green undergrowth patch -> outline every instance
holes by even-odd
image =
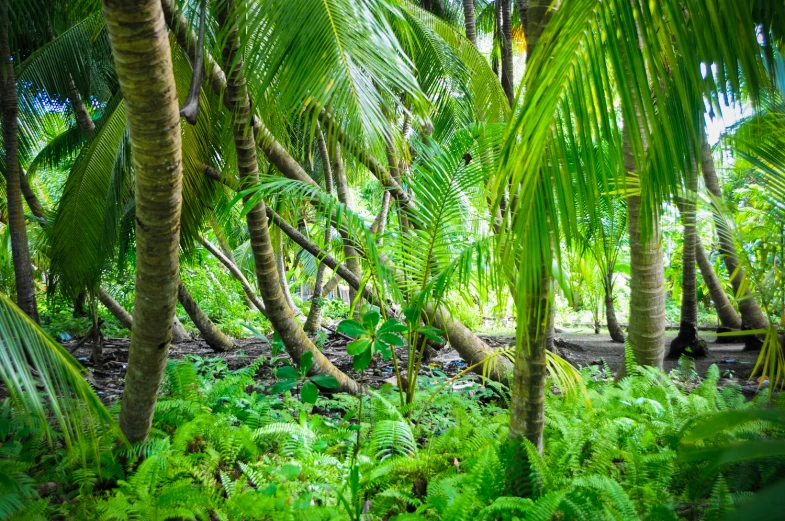
[[[84,464],[61,450],[57,433],[31,422],[4,402],[0,408],[0,519],[17,520],[398,520],[554,520],[561,519],[675,520],[718,519],[753,497],[753,493],[785,476],[785,460],[780,455],[721,465],[686,454],[685,436],[702,419],[722,411],[780,410],[785,404],[763,393],[747,402],[736,387],[717,388],[719,373],[715,366],[699,384],[683,368],[669,376],[655,370],[639,369],[619,383],[607,382],[596,369],[582,369],[587,395],[547,394],[544,453],[541,457],[531,445],[524,445],[531,498],[506,497],[509,392],[498,383],[484,388],[472,380],[460,380],[433,399],[417,425],[423,405],[444,378],[422,378],[414,405],[401,408],[398,392],[389,385],[363,398],[321,390],[315,405],[303,402],[295,390],[276,394],[253,378],[263,363],[262,359],[236,372],[204,370],[192,361],[173,361],[168,365],[149,440],[129,448],[106,436],[99,439],[100,450]],[[704,450],[727,442],[760,441],[782,438],[778,425],[759,418],[701,439],[689,447]]]

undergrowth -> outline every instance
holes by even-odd
[[[607,382],[595,368],[581,370],[588,395],[563,396],[548,392],[544,456],[527,445],[532,497],[518,498],[505,496],[505,443],[509,421],[507,389],[502,386],[461,385],[443,392],[431,403],[417,426],[413,420],[441,379],[423,377],[413,408],[403,412],[390,385],[362,399],[345,395],[320,396],[315,406],[304,403],[288,392],[277,396],[253,378],[264,361],[260,360],[234,373],[207,371],[188,361],[169,362],[149,441],[128,448],[107,437],[100,440],[98,461],[73,460],[58,446],[58,436],[45,425],[32,424],[5,401],[0,408],[0,520],[161,520],[172,519],[225,520],[497,520],[606,519],[635,520],[718,519],[765,485],[785,475],[785,460],[775,457],[723,466],[680,459],[682,435],[700,418],[719,411],[770,407],[766,392],[748,403],[735,386],[718,390],[719,371],[714,366],[699,385],[681,371],[669,376],[655,370],[638,368],[620,383]],[[780,437],[774,425],[756,420],[709,439],[706,444]]]

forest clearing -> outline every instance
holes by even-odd
[[[0,521],[71,520],[344,520],[353,521],[770,520],[785,509],[785,38],[785,0],[0,0]]]

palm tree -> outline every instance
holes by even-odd
[[[700,240],[696,241],[696,261],[698,265],[703,279],[707,287],[716,312],[719,320],[720,326],[717,332],[724,332],[741,329],[742,325],[742,321],[736,310],[731,303]],[[719,342],[722,337],[718,337]]]
[[[8,25],[9,9],[8,0],[3,0],[0,4],[0,59],[2,92],[0,96],[2,103],[3,140],[5,151],[5,170],[8,222],[11,237],[12,253],[18,306],[35,322],[39,321],[35,292],[35,288],[22,200],[22,177],[19,161],[18,102],[14,69],[14,64],[9,45],[9,30]]]
[[[463,6],[465,29],[465,33],[468,40],[476,47],[477,45],[477,30],[475,16],[475,9],[474,0],[463,0]]]
[[[681,319],[678,336],[672,341],[667,357],[675,360],[685,353],[693,357],[707,356],[708,352],[706,342],[698,336],[698,324],[696,264],[697,248],[699,239],[696,226],[697,164],[695,169],[689,169],[686,174],[685,196],[681,199],[680,212],[684,228],[683,239],[683,253]]]
[[[103,10],[129,127],[135,177],[136,209],[136,295],[127,373],[120,415],[120,425],[129,440],[133,442],[144,440],[148,435],[172,336],[172,324],[177,300],[179,260],[182,168],[180,121],[170,47],[160,2],[156,0],[136,0],[132,1],[104,0]]]

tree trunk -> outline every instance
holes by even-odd
[[[491,67],[496,77],[500,79],[500,68],[501,48],[503,47],[502,38],[503,40],[502,31],[502,9],[501,2],[497,0],[494,7],[495,10],[494,17],[495,22],[494,26],[493,39],[494,45],[491,51]],[[499,47],[499,51],[497,54],[495,47],[497,44]]]
[[[0,0],[0,72],[0,97],[2,97],[2,121],[6,169],[5,173],[8,219],[11,243],[17,301],[18,307],[37,323],[39,322],[33,273],[22,201],[21,184],[21,172],[18,154],[18,100],[13,67],[16,62],[12,60],[8,38],[8,0]]]
[[[199,238],[202,245],[222,263],[233,276],[237,280],[241,283],[247,298],[254,306],[257,310],[266,315],[264,304],[255,292],[250,283],[237,266],[231,259],[227,257],[225,253],[201,236]]]
[[[341,156],[341,148],[339,143],[335,144],[332,170],[335,177],[335,183],[338,200],[348,208],[352,209],[353,203],[347,180],[345,166]],[[351,272],[355,274],[358,278],[362,278],[362,272],[359,261],[358,253],[352,244],[352,240],[345,228],[341,227],[339,230],[343,239],[345,260],[347,266]],[[353,304],[355,302],[356,290],[350,287],[350,298]]]
[[[502,75],[501,79],[502,87],[507,97],[509,105],[513,105],[515,93],[513,64],[512,37],[511,7],[510,0],[496,0],[502,3],[501,11],[502,31],[501,30],[502,42],[501,48],[502,54]]]
[[[288,278],[283,253],[284,243],[283,236],[279,235],[279,248],[277,252],[275,252],[275,264],[278,275],[278,279],[280,283],[281,290],[287,304],[293,313],[298,316],[301,314],[292,297],[288,282]]]
[[[69,75],[69,82],[70,90],[68,98],[74,111],[75,116],[78,126],[89,136],[95,131],[95,125],[88,111],[74,82],[73,78]]]
[[[463,8],[465,24],[465,30],[467,39],[477,48],[476,22],[475,17],[475,9],[474,0],[463,0]]]
[[[768,327],[767,320],[750,291],[745,279],[744,271],[739,264],[739,259],[732,233],[715,207],[714,217],[720,248],[734,291],[742,322],[742,329],[764,329]],[[704,131],[701,137],[701,150],[702,170],[707,190],[718,200],[722,200],[722,192],[716,172],[709,144]],[[747,346],[753,348],[760,348],[760,344],[749,338]],[[740,289],[744,289],[742,293],[740,297]]]
[[[313,364],[310,374],[326,374],[334,376],[339,381],[339,390],[355,393],[363,392],[365,388],[339,370],[315,347],[289,309],[281,290],[278,278],[264,202],[258,201],[246,215],[254,258],[258,287],[265,304],[268,317],[284,344],[288,353],[297,365],[305,352],[313,353]],[[232,126],[239,170],[242,186],[246,187],[258,185],[258,166],[255,140],[250,128],[251,117],[249,100],[244,76],[242,70],[242,56],[238,34],[238,21],[232,0],[226,0],[219,14],[220,26],[228,30],[223,51],[223,59],[228,71],[226,96],[232,106]]]
[[[110,294],[103,289],[99,287],[98,295],[98,299],[123,326],[130,331],[133,329],[133,320],[132,315],[125,310]],[[175,314],[172,325],[173,337],[173,342],[178,342],[190,340],[190,336],[180,322],[176,315]]]
[[[215,352],[224,352],[234,349],[234,343],[221,331],[215,325],[205,313],[201,309],[182,283],[178,285],[178,297],[179,301],[206,342]]]
[[[726,331],[741,329],[742,325],[741,319],[729,300],[715,271],[699,239],[696,243],[696,260],[701,272],[703,279],[707,286],[721,326]]]
[[[657,208],[649,209],[653,213],[649,217],[650,229],[643,233],[640,216],[641,206],[641,196],[635,195],[627,197],[629,244],[630,242],[630,287],[631,291],[628,333],[628,339],[633,351],[637,364],[662,368],[664,352],[665,327],[666,323],[665,315],[664,271],[662,257],[660,223]],[[624,161],[626,170],[633,173],[637,170],[628,135],[629,129],[626,125],[623,130]],[[623,374],[624,364],[619,372]]]
[[[610,273],[603,282],[605,305],[605,313],[608,330],[612,340],[619,343],[623,343],[625,339],[624,333],[617,319],[615,311],[613,293],[613,273]]]
[[[103,0],[103,11],[118,78],[123,95],[129,128],[135,178],[136,210],[136,291],[130,349],[120,415],[120,425],[130,442],[143,441],[149,434],[159,388],[167,362],[179,282],[179,248],[182,177],[181,129],[168,35],[159,0]]]
[[[708,355],[708,349],[705,341],[698,336],[698,317],[697,294],[696,265],[696,246],[698,239],[697,234],[696,219],[697,171],[691,168],[686,174],[686,197],[681,201],[680,210],[683,226],[683,265],[681,315],[679,331],[677,336],[671,343],[667,358],[672,359],[678,359],[683,353],[693,357],[702,357]]]

